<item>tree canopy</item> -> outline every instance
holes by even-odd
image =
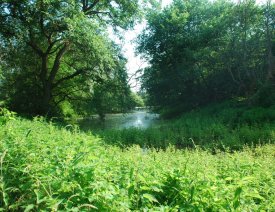
[[[154,1],[141,1],[137,0],[129,1],[107,0],[22,0],[18,1],[11,0],[1,1],[0,8],[0,39],[1,65],[4,77],[1,84],[2,94],[12,109],[16,111],[43,115],[53,113],[63,101],[79,99],[89,94],[95,83],[103,83],[115,73],[117,69],[121,69],[122,59],[119,48],[108,38],[106,27],[122,28],[126,29],[132,26],[141,16],[146,6]]]
[[[158,1],[150,0],[112,0],[101,0],[0,0],[0,72],[1,104],[5,103],[11,109],[22,113],[48,115],[59,113],[65,108],[74,110],[95,111],[101,115],[105,112],[122,111],[132,106],[134,99],[139,100],[130,92],[125,65],[126,61],[121,52],[121,48],[109,38],[107,28],[111,27],[118,32],[122,29],[129,29],[146,14],[147,28],[139,37],[137,52],[147,59],[150,66],[144,69],[142,83],[148,104],[170,109],[183,111],[213,102],[236,98],[241,98],[267,105],[275,100],[275,92],[268,93],[275,88],[275,29],[275,7],[271,0],[267,0],[264,4],[257,4],[255,0],[245,0],[237,2],[229,0],[174,0],[171,5],[161,10]],[[268,98],[261,97],[268,94]]]
[[[152,12],[147,16],[148,27],[139,38],[139,45],[138,52],[147,58],[150,63],[149,67],[145,68],[143,78],[143,87],[148,93],[152,104],[165,108],[174,108],[182,111],[212,102],[238,97],[246,98],[254,95],[268,82],[274,85],[274,62],[275,32],[274,28],[275,12],[275,5],[268,0],[265,5],[259,5],[253,0],[247,0],[236,3],[232,1],[224,0],[211,1],[207,0],[192,0],[186,1],[174,0],[173,4],[167,7],[162,11]]]

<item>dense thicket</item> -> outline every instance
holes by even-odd
[[[53,114],[62,107],[61,103],[71,104],[77,100],[90,99],[95,88],[100,84],[107,82],[105,86],[110,84],[110,81],[117,81],[111,85],[120,84],[115,88],[111,87],[107,88],[112,91],[123,88],[120,93],[130,93],[125,76],[125,60],[121,57],[119,48],[109,40],[106,28],[110,27],[128,29],[141,17],[141,6],[145,7],[149,1],[142,1],[136,0],[132,1],[84,0],[37,0],[31,1],[25,0],[15,1],[11,0],[7,1],[0,0],[0,55],[1,59],[0,66],[2,71],[0,84],[1,88],[1,97],[11,109],[20,112],[36,114]],[[70,107],[78,108],[79,102]]]
[[[176,109],[176,112],[192,108],[212,102],[238,97],[261,100],[261,104],[267,105],[274,102],[274,95],[271,99],[272,90],[275,82],[275,32],[274,28],[275,12],[275,4],[269,0],[263,5],[256,4],[255,0],[247,0],[236,3],[229,0],[219,0],[215,1],[203,0],[193,0],[187,1],[175,0],[172,5],[159,12],[152,12],[147,16],[148,26],[140,37],[138,52],[143,54],[150,61],[150,67],[144,69],[143,86],[148,93],[151,104],[161,106],[161,108]]]

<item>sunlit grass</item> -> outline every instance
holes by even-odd
[[[266,144],[274,144],[275,140],[275,107],[265,108],[257,108],[239,107],[221,104],[222,105],[217,105],[184,114],[179,118],[172,120],[164,120],[160,126],[154,126],[144,130],[134,128],[121,130],[107,130],[97,133],[104,138],[105,142],[123,147],[135,144],[143,147],[166,148],[170,145],[174,145],[178,148],[192,148],[195,146],[199,146],[204,149],[226,149],[237,150],[241,149],[246,145],[251,146]]]
[[[18,118],[12,118],[5,118],[6,122],[0,122],[0,163],[0,206],[2,210],[19,211],[23,210],[30,211],[54,210],[63,211],[88,211],[92,210],[107,211],[149,210],[160,211],[206,211],[250,211],[272,211],[275,207],[275,181],[274,177],[275,169],[275,146],[271,144],[252,148],[245,146],[242,151],[235,152],[217,149],[214,155],[212,151],[206,151],[197,146],[191,150],[186,149],[178,150],[172,146],[167,147],[166,150],[142,148],[136,145],[126,148],[119,147],[105,144],[103,140],[90,134],[82,133],[76,128],[70,126],[66,128],[57,128],[51,123],[47,123],[40,118],[31,121]]]

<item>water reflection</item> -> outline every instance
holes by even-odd
[[[144,110],[140,110],[142,111],[133,111],[132,113],[122,114],[107,114],[104,122],[100,121],[100,119],[96,116],[89,118],[78,120],[78,123],[81,129],[85,130],[98,129],[121,129],[130,128],[134,127],[144,129],[149,127],[158,122],[159,116],[158,114],[149,112],[150,111]]]

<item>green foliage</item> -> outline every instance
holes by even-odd
[[[31,121],[16,117],[0,127],[0,209],[6,211],[91,211],[95,210],[104,211],[149,211],[207,211],[273,211],[275,198],[274,194],[275,182],[273,175],[275,171],[274,150],[274,145],[259,146],[254,148],[245,148],[240,152],[229,153],[217,151],[215,155],[197,148],[193,150],[177,150],[171,146],[165,150],[147,149],[134,146],[124,149],[113,146],[106,145],[99,139],[90,134],[80,133],[78,128],[69,125],[64,128],[58,128],[52,123],[46,123],[42,118],[38,117]]]
[[[131,94],[131,98],[133,107],[144,107],[145,105],[143,98],[138,94],[133,92]]]
[[[65,101],[60,104],[60,109],[62,113],[62,116],[65,118],[77,118],[77,114],[73,107],[68,101]]]
[[[258,91],[251,99],[251,104],[255,105],[259,105],[267,107],[271,105],[274,105],[275,99],[275,83],[269,82],[262,86]]]
[[[174,0],[172,4],[161,11],[149,13],[147,17],[148,27],[139,38],[139,45],[138,52],[148,59],[150,66],[144,69],[144,74],[142,78],[143,87],[148,92],[150,105],[158,106],[162,109],[167,111],[171,110],[171,115],[177,115],[184,111],[196,108],[200,106],[215,102],[219,102],[237,97],[251,98],[267,81],[268,69],[274,70],[274,66],[267,64],[273,64],[274,56],[268,56],[272,38],[274,38],[275,33],[273,20],[275,16],[274,4],[266,5],[259,5],[253,0],[237,2],[226,0],[211,1],[207,0],[192,0],[188,1]],[[269,106],[274,104],[274,98],[264,95],[259,95],[259,105]]]
[[[122,147],[129,146],[136,144],[142,147],[167,148],[171,144],[179,148],[192,148],[195,146],[199,146],[202,148],[209,148],[213,150],[217,149],[224,150],[228,148],[232,150],[242,149],[245,145],[252,146],[260,144],[275,143],[275,108],[273,107],[268,108],[256,107],[250,108],[246,106],[241,106],[240,103],[226,102],[227,103],[212,105],[198,110],[183,114],[181,117],[173,120],[164,120],[158,125],[143,130],[139,129],[107,130],[98,133],[104,138],[104,141],[112,144],[116,144]]]
[[[130,110],[135,106],[132,103],[132,97],[129,85],[127,83],[127,78],[128,78],[125,67],[126,60],[122,60],[118,61],[119,63],[115,71],[113,71],[112,75],[106,79],[102,82],[94,84],[92,90],[91,99],[85,103],[84,111],[98,113],[103,119],[106,113],[111,113],[124,112]]]
[[[0,84],[0,88],[8,99],[6,103],[11,109],[21,113],[49,115],[54,115],[60,111],[62,101],[67,101],[77,109],[81,101],[90,100],[94,84],[100,84],[107,81],[111,77],[117,73],[117,69],[124,73],[125,60],[121,57],[119,47],[113,44],[108,35],[107,31],[108,27],[128,29],[135,24],[150,5],[157,5],[154,0],[112,1],[103,0],[99,1],[85,0],[67,0],[63,1],[51,0],[44,1],[40,0],[32,1],[9,1],[0,3],[0,42],[1,60],[0,64],[4,77]],[[124,81],[124,88],[128,82]]]
[[[14,112],[12,112],[5,108],[1,108],[0,106],[0,126],[3,125],[5,125],[8,121],[16,119],[15,118],[16,113]]]

